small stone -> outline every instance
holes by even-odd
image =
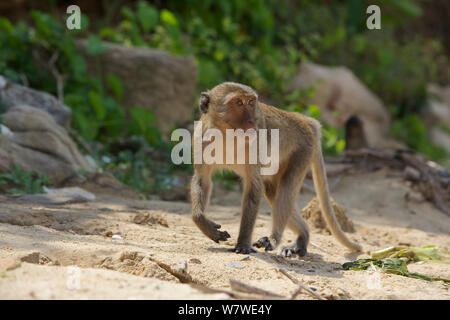
[[[123,238],[119,235],[112,235],[112,237],[111,238],[115,240],[123,240]]]
[[[230,262],[225,265],[228,267],[234,268],[238,269],[242,269],[245,268],[245,265],[242,264],[237,262]]]
[[[195,264],[200,264],[202,263],[199,259],[195,258],[191,258],[189,261],[190,263]]]

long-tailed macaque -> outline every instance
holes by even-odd
[[[236,246],[232,251],[245,254],[254,252],[251,239],[262,194],[266,197],[272,208],[272,231],[270,237],[264,237],[253,243],[258,248],[264,247],[266,251],[274,250],[280,243],[284,229],[288,225],[298,236],[295,243],[281,248],[280,254],[287,256],[295,255],[306,256],[309,239],[309,228],[295,207],[295,201],[305,176],[311,167],[317,195],[320,203],[321,211],[333,235],[345,246],[354,251],[360,251],[361,247],[347,238],[340,228],[330,203],[328,187],[321,147],[321,130],[320,123],[314,119],[295,112],[288,112],[260,102],[256,92],[248,86],[231,82],[225,82],[201,94],[200,103],[202,134],[208,129],[219,129],[225,138],[227,129],[252,129],[256,130],[267,129],[269,137],[272,129],[279,129],[279,164],[278,173],[271,175],[261,175],[260,170],[261,164],[251,164],[247,162],[243,164],[194,164],[194,173],[191,184],[192,217],[194,222],[205,235],[216,242],[227,240],[230,236],[228,232],[219,230],[221,226],[208,219],[205,214],[212,188],[211,175],[214,170],[226,168],[232,170],[242,177],[243,188],[241,222]],[[228,151],[224,142],[224,157]],[[202,141],[202,146],[208,145],[208,141]]]

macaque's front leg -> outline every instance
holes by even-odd
[[[253,252],[257,252],[252,247],[251,242],[251,238],[255,223],[259,207],[262,194],[262,184],[261,177],[253,170],[244,181],[244,191],[242,201],[242,213],[239,234],[237,244],[233,251],[239,253],[247,254]]]
[[[226,241],[230,236],[227,231],[220,231],[221,225],[218,224],[208,219],[204,214],[205,211],[208,205],[212,187],[211,174],[211,168],[207,167],[204,165],[196,167],[192,180],[191,185],[192,216],[193,220],[199,229],[209,238],[218,243],[221,241]]]

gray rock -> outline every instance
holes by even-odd
[[[5,124],[12,132],[12,135],[0,135],[0,154],[7,154],[9,162],[17,165],[23,169],[29,171],[34,171],[48,176],[54,183],[58,183],[72,175],[76,170],[93,171],[93,169],[79,151],[76,145],[71,139],[64,128],[57,124],[50,114],[37,108],[23,105],[10,108],[2,117]]]
[[[88,62],[88,70],[93,74],[101,74],[104,80],[109,73],[118,76],[124,85],[124,95],[122,104],[126,110],[130,110],[134,105],[147,109],[152,110],[158,120],[158,126],[166,137],[171,128],[178,124],[183,124],[191,120],[192,110],[197,80],[197,67],[191,58],[173,55],[161,50],[142,48],[132,48],[112,43],[102,42],[109,49],[98,56],[90,56],[86,54],[87,46],[87,40],[78,40],[76,44],[78,49],[84,54]]]
[[[347,119],[352,115],[356,115],[362,120],[365,133],[369,145],[375,147],[400,147],[398,143],[389,139],[388,134],[390,122],[389,114],[387,110],[380,99],[373,93],[354,75],[352,71],[345,67],[328,67],[312,63],[305,62],[300,65],[299,69],[292,82],[291,89],[315,89],[315,95],[306,102],[317,105],[320,109],[322,119],[332,126],[343,127]]]
[[[17,105],[27,105],[46,111],[54,118],[57,123],[67,129],[70,128],[72,114],[71,109],[57,100],[53,95],[17,84],[0,75],[0,103],[4,104],[8,109]]]

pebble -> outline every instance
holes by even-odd
[[[123,238],[119,235],[112,235],[112,237],[110,238],[117,240],[123,240]]]
[[[230,262],[226,264],[227,267],[238,268],[236,269],[241,269],[245,268],[245,265],[242,264],[237,262]]]

